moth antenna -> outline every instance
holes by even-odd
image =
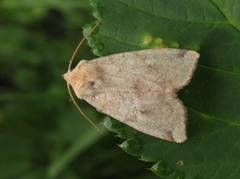
[[[74,51],[72,56],[69,62],[68,71],[70,71],[72,66],[72,63],[75,57],[77,52],[82,44],[90,35],[96,28],[100,23],[101,21],[100,19],[96,24],[92,29],[92,30],[87,33],[85,37],[83,37],[83,38],[78,44],[75,50]],[[80,113],[97,129],[101,134],[105,134],[95,125],[97,124],[95,124],[86,116],[82,110],[78,105],[76,101],[73,96],[70,86],[70,85],[67,81],[67,88],[71,99],[74,104],[77,108]]]
[[[77,52],[82,44],[91,34],[97,27],[100,23],[101,21],[100,19],[96,24],[92,29],[92,30],[87,33],[85,37],[83,37],[83,38],[78,44],[72,55],[72,56],[69,62],[68,71],[70,71],[72,64],[73,61],[75,57]]]

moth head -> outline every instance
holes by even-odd
[[[100,76],[97,68],[96,65],[93,64],[85,60],[81,60],[75,68],[71,71],[69,71],[63,75],[64,79],[73,87],[74,91],[78,98],[83,99],[83,96],[86,95],[90,95],[94,92],[93,91],[97,89],[101,84]]]

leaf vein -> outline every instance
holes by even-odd
[[[226,123],[232,126],[240,127],[240,124],[233,122],[231,122],[228,120],[214,116],[202,113],[203,112],[197,111],[197,110],[190,107],[187,108],[190,110],[191,110],[201,116],[206,119],[213,119],[221,121]]]
[[[235,72],[228,71],[220,69],[218,69],[210,67],[203,65],[199,65],[201,64],[197,65],[202,68],[203,68],[215,71],[223,73],[226,73],[232,75],[240,76],[240,74]]]
[[[240,26],[232,19],[231,18],[225,11],[224,13],[224,9],[219,5],[221,4],[219,4],[214,0],[212,0],[213,3],[226,18],[228,20],[230,25],[231,25],[239,31],[240,31]]]
[[[137,7],[134,6],[120,0],[117,1],[119,2],[130,7],[131,8],[135,9],[146,14],[147,14],[157,17],[163,18],[168,20],[172,20],[181,22],[185,22],[199,24],[222,24],[233,25],[232,23],[228,22],[224,22],[208,21],[203,21],[193,20],[185,19],[187,20],[181,19],[170,17],[157,15],[151,12],[145,10],[141,8]]]

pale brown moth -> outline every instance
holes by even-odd
[[[187,118],[187,112],[185,107],[182,102],[177,97],[176,92],[188,84],[194,72],[200,54],[192,50],[180,49],[162,48],[160,49],[150,49],[123,53],[106,56],[94,59],[89,61],[81,60],[75,68],[64,74],[64,78],[72,87],[78,98],[83,99],[96,108],[106,114],[142,132],[155,137],[178,143],[184,142],[187,138],[186,130]]]

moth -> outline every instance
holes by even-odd
[[[77,97],[83,99],[102,112],[146,134],[162,139],[179,143],[184,142],[187,138],[186,130],[187,120],[187,111],[181,100],[177,99],[177,91],[187,85],[190,81],[196,68],[197,62],[199,58],[200,54],[192,50],[180,49],[162,48],[160,49],[150,49],[123,53],[106,56],[94,59],[89,61],[81,60],[75,68],[64,74],[64,78],[72,87]]]

